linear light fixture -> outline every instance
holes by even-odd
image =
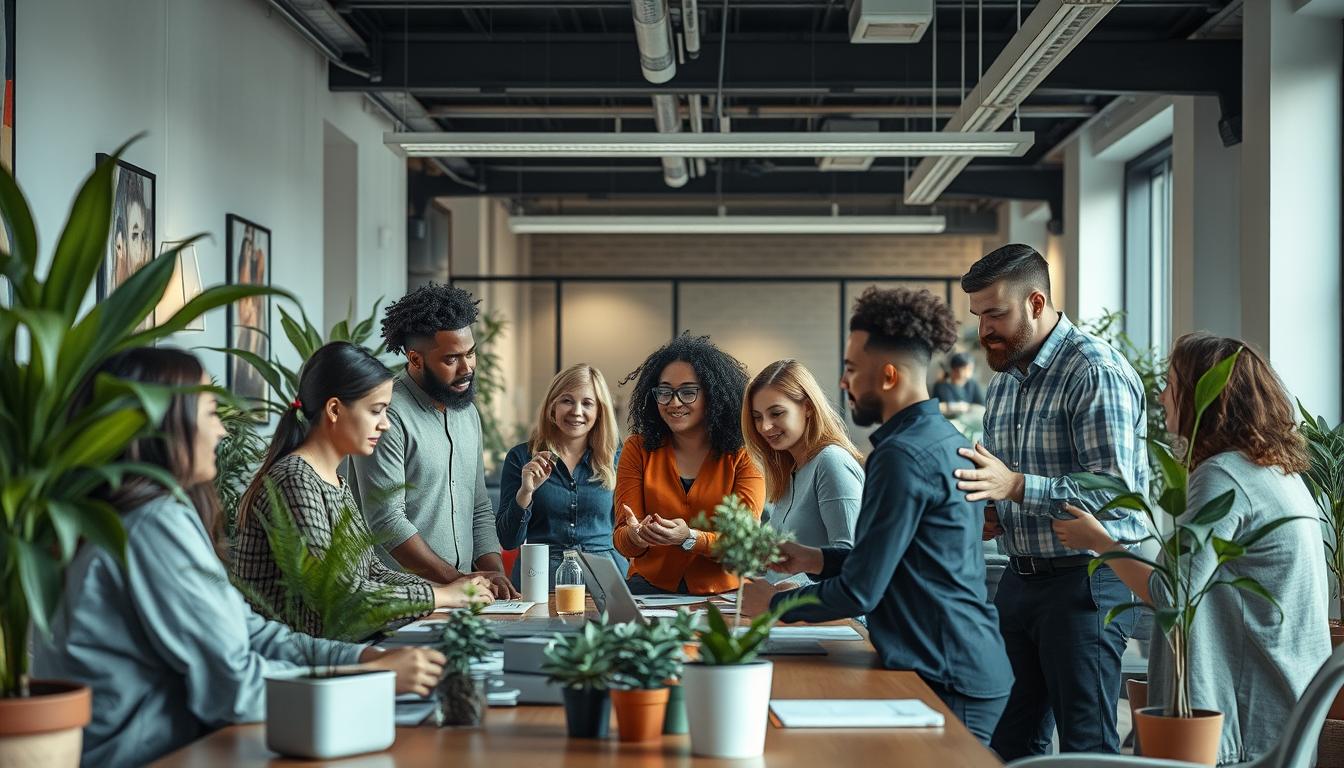
[[[515,234],[939,234],[946,230],[946,218],[940,215],[916,216],[839,215],[835,216],[739,215],[710,216],[656,215],[607,216],[595,215],[522,215],[509,217],[509,230]]]
[[[385,144],[401,148],[410,157],[518,157],[522,156],[573,157],[808,157],[827,156],[920,157],[940,155],[1015,157],[1023,155],[1035,143],[1032,132],[912,132],[816,133],[785,132],[739,133],[410,133],[385,133]]]
[[[951,135],[994,131],[1012,117],[1014,111],[1044,80],[1065,57],[1120,0],[1041,0],[1000,54],[986,71],[956,113],[944,127],[943,132]],[[913,205],[933,204],[967,164],[960,158],[941,156],[923,159],[906,183],[904,201]]]

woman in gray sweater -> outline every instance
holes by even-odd
[[[812,374],[799,361],[786,359],[768,365],[750,383],[743,401],[742,428],[747,447],[765,476],[767,499],[771,505],[764,520],[774,528],[791,533],[795,541],[811,547],[852,546],[864,480],[861,455],[849,439],[839,415],[832,408]]]
[[[132,442],[120,460],[153,464],[172,474],[194,503],[184,503],[162,486],[138,477],[102,494],[121,514],[127,537],[124,568],[114,554],[93,545],[82,546],[65,576],[62,610],[58,611],[49,637],[34,637],[33,666],[35,676],[81,682],[93,690],[92,720],[84,730],[82,764],[113,767],[143,765],[225,725],[265,718],[265,677],[300,669],[311,662],[366,665],[397,672],[396,691],[426,695],[441,676],[443,655],[428,649],[401,649],[385,652],[373,647],[316,639],[257,616],[231,585],[221,558],[220,514],[212,483],[216,473],[215,449],[224,432],[212,393],[175,393],[158,428]],[[98,372],[146,384],[182,388],[211,383],[196,357],[180,350],[140,348],[114,355]]]
[[[1192,707],[1221,712],[1224,716],[1218,764],[1245,762],[1264,756],[1276,743],[1295,703],[1331,652],[1327,615],[1328,586],[1315,505],[1300,475],[1308,466],[1308,457],[1290,399],[1268,362],[1241,341],[1202,334],[1188,334],[1177,341],[1170,356],[1167,387],[1162,394],[1167,430],[1174,435],[1191,434],[1195,385],[1205,371],[1242,348],[1225,390],[1204,413],[1195,442],[1188,488],[1187,514],[1196,514],[1206,503],[1229,491],[1236,492],[1230,512],[1213,526],[1212,536],[1231,541],[1272,521],[1292,516],[1304,519],[1279,526],[1239,558],[1223,566],[1219,579],[1255,578],[1280,603],[1282,614],[1269,602],[1234,588],[1212,589],[1203,600],[1190,635],[1188,675]],[[1100,552],[1119,548],[1093,516],[1066,504],[1076,519],[1052,523],[1060,541],[1070,548]],[[1166,706],[1171,699],[1172,652],[1155,626],[1149,669],[1149,706]],[[1143,602],[1165,599],[1151,568],[1137,561],[1118,559],[1107,562]],[[1191,563],[1192,583],[1203,584],[1216,565],[1217,555],[1208,546]]]

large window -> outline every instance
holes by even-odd
[[[1151,149],[1126,165],[1125,262],[1125,292],[1126,332],[1139,348],[1152,347],[1165,351],[1171,343],[1172,166],[1171,161],[1171,142],[1167,141]]]

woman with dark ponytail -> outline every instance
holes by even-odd
[[[322,558],[331,542],[332,532],[342,515],[352,510],[351,519],[360,535],[369,536],[366,523],[344,478],[337,471],[348,455],[372,455],[381,434],[389,425],[386,413],[392,394],[392,373],[365,349],[347,342],[332,342],[318,349],[301,369],[297,398],[281,418],[259,472],[243,496],[238,513],[238,533],[232,565],[235,575],[269,605],[282,605],[285,597],[280,570],[273,557],[263,521],[273,514],[265,480],[272,481],[312,554]],[[489,584],[480,577],[465,577],[448,585],[435,585],[415,575],[391,570],[370,548],[350,575],[352,590],[389,594],[392,599],[425,605],[425,612],[406,616],[411,619],[434,608],[466,606],[470,601],[491,601]],[[317,612],[304,608],[298,629],[319,636],[324,632]],[[265,604],[254,607],[264,612]]]

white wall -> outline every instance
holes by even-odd
[[[1097,156],[1092,131],[1084,130],[1065,149],[1065,201],[1063,246],[1066,284],[1064,310],[1075,321],[1096,318],[1106,311],[1123,309],[1124,161],[1102,159]]]
[[[294,291],[315,323],[326,326],[338,318],[324,318],[323,183],[324,120],[358,146],[356,306],[366,312],[376,297],[399,298],[405,290],[405,163],[381,143],[389,121],[367,109],[359,95],[328,93],[325,61],[260,0],[20,0],[17,10],[16,175],[35,210],[40,235],[49,253],[77,186],[92,168],[96,152],[110,152],[134,133],[149,131],[126,155],[126,160],[157,174],[157,241],[205,232],[213,236],[198,246],[203,281],[208,285],[225,281],[225,214],[235,213],[272,228],[272,284]],[[176,342],[185,346],[224,346],[226,317],[221,309],[208,315],[206,333],[182,334]],[[211,372],[223,378],[223,355],[202,353]],[[283,360],[293,352],[283,340],[276,345]]]

